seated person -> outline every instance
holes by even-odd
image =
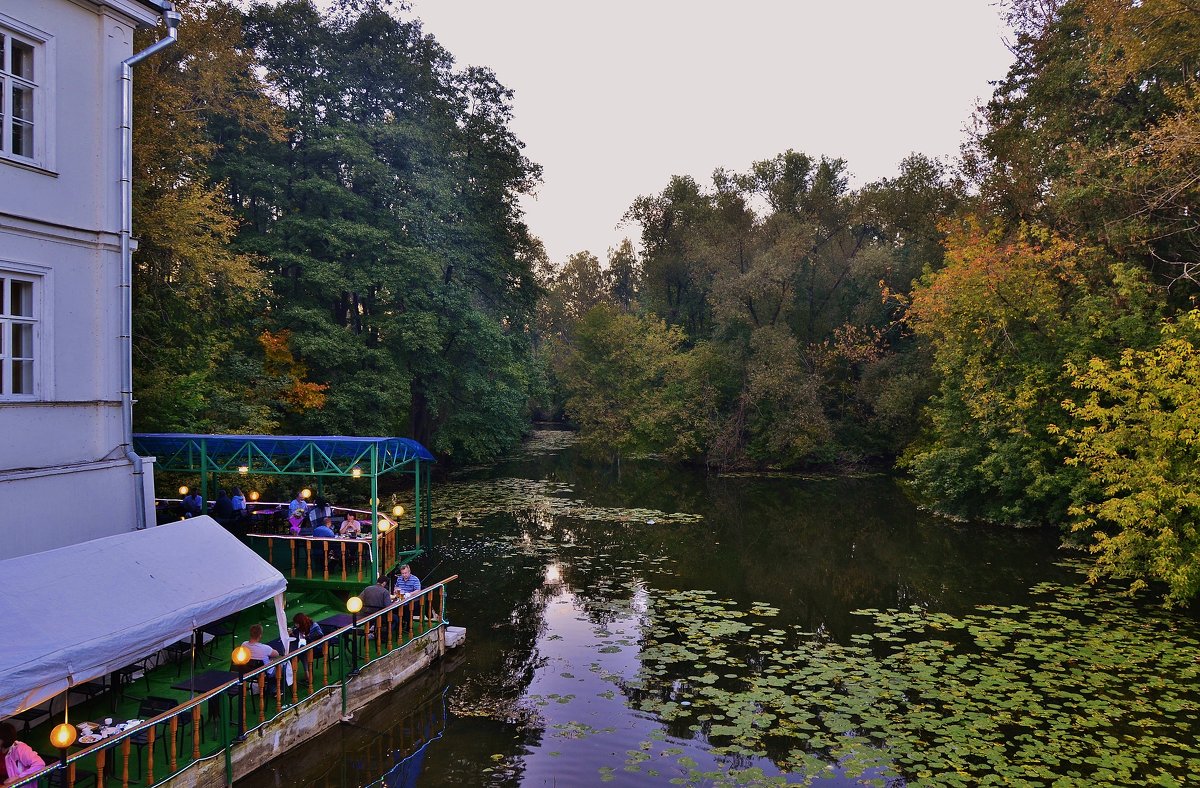
[[[18,782],[24,776],[37,772],[45,768],[45,762],[30,746],[17,740],[17,733],[13,723],[7,722],[0,723],[0,753],[3,757],[5,776],[4,785]]]
[[[351,538],[358,537],[361,533],[361,526],[353,512],[348,512],[339,529],[339,536]]]
[[[421,590],[421,581],[416,576],[412,574],[410,566],[407,564],[400,566],[400,575],[396,578],[395,589],[396,594],[406,599],[415,594]]]
[[[400,567],[400,573],[395,582],[395,594],[397,598],[403,600],[411,597],[421,590],[421,582],[416,576],[412,574],[410,566],[406,564]],[[412,627],[413,605],[405,605],[402,610],[401,617],[401,632]]]
[[[288,519],[289,532],[293,535],[300,535],[305,521],[303,513],[297,511],[292,513]]]
[[[298,639],[298,646],[306,644],[311,641],[316,640],[325,635],[319,623],[315,622],[312,618],[303,613],[297,613],[293,619],[293,627],[289,634]]]
[[[300,494],[299,490],[289,504],[289,517],[299,511],[303,515],[308,511],[308,504]]]
[[[316,500],[315,505],[308,509],[307,514],[310,524],[315,528],[326,519],[332,517],[333,513],[332,508],[325,498],[319,496]]]
[[[213,518],[223,523],[232,520],[234,515],[232,500],[224,489],[220,489],[213,505],[212,512]]]
[[[315,537],[334,538],[335,534],[332,528],[332,517],[326,517],[321,524],[316,526],[313,530],[312,535]]]
[[[257,660],[264,664],[279,657],[279,652],[269,645],[262,642],[263,627],[256,623],[251,626],[249,632],[249,639],[242,644],[249,649],[251,660]],[[292,685],[292,674],[290,662],[285,662],[285,679],[288,686]],[[274,677],[276,668],[272,667],[267,672],[267,677]]]
[[[182,505],[185,517],[194,517],[200,515],[203,507],[203,499],[197,492],[192,492],[183,498]]]
[[[375,584],[364,589],[359,595],[363,603],[363,615],[376,612],[390,605],[393,601],[388,589],[388,575],[381,575]]]

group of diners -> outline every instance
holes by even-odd
[[[365,587],[359,596],[363,603],[362,614],[367,615],[377,612],[396,602],[409,599],[417,595],[422,589],[420,578],[412,574],[409,564],[405,564],[400,567],[399,572],[394,581],[386,574],[380,575],[375,584]],[[399,624],[401,632],[411,626],[411,606],[404,606]]]
[[[216,498],[213,503],[210,513],[213,518],[221,522],[229,522],[243,519],[247,514],[247,499],[240,488],[234,488],[232,496],[224,489],[220,489]],[[204,505],[204,498],[199,492],[193,491],[184,496],[181,503],[183,516],[187,518],[198,516],[202,513]]]
[[[355,538],[370,530],[370,523],[360,520],[355,512],[348,510],[340,523],[335,522],[333,507],[324,497],[319,496],[310,504],[298,490],[288,505],[287,524],[289,533],[302,536]],[[248,517],[247,498],[240,488],[234,488],[231,496],[225,489],[220,489],[208,513],[219,522],[231,525]],[[200,516],[204,506],[204,500],[199,492],[191,491],[182,499],[181,510],[185,518]]]
[[[280,651],[270,644],[262,642],[263,628],[261,624],[255,623],[249,628],[248,639],[242,643],[249,651],[252,668],[266,664],[280,656]],[[293,618],[291,627],[285,635],[296,642],[296,647],[302,648],[310,641],[319,639],[326,634],[320,624],[304,613],[297,613]],[[290,663],[285,663],[284,679],[288,687],[293,683],[293,677]],[[267,670],[268,678],[273,678],[275,674],[275,667]]]
[[[324,497],[318,496],[312,504],[308,503],[298,491],[288,506],[288,529],[291,534],[296,535],[330,538],[338,537],[349,538],[359,537],[364,531],[364,526],[353,511],[347,511],[343,519],[335,532],[334,523],[333,508]]]

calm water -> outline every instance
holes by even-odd
[[[890,608],[965,615],[980,605],[1028,604],[1031,586],[1044,581],[1077,583],[1077,575],[1062,566],[1055,532],[1013,531],[952,524],[917,510],[891,478],[716,477],[664,467],[653,461],[625,461],[619,469],[588,461],[559,434],[538,434],[521,455],[498,466],[468,471],[434,488],[434,502],[442,523],[438,553],[417,570],[427,580],[458,574],[449,604],[451,623],[467,627],[467,645],[418,683],[380,701],[354,721],[259,771],[239,786],[365,785],[382,780],[388,785],[523,785],[662,784],[709,771],[760,767],[764,776],[788,776],[770,745],[714,755],[703,726],[687,716],[688,675],[706,672],[704,649],[697,646],[678,672],[650,669],[643,659],[656,610],[689,591],[737,609],[765,610],[782,646],[787,637],[847,644],[874,624],[852,610]],[[816,778],[823,784],[854,784],[880,775],[868,770],[851,778],[836,757]],[[757,654],[732,655],[722,682],[765,669]]]

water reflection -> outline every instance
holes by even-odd
[[[623,463],[622,471],[584,459],[558,436],[540,437],[532,450],[494,468],[473,470],[434,488],[439,552],[416,572],[461,575],[449,604],[451,622],[467,627],[468,638],[457,667],[426,676],[420,702],[446,694],[445,732],[411,752],[375,744],[380,754],[373,762],[361,754],[370,747],[350,732],[330,733],[271,771],[276,781],[247,780],[246,786],[286,785],[370,784],[390,773],[400,786],[419,772],[419,785],[652,783],[757,767],[765,777],[779,776],[787,742],[760,752],[714,754],[705,735],[709,723],[662,712],[664,704],[686,704],[696,677],[710,670],[703,651],[650,676],[641,656],[651,637],[654,608],[675,591],[709,591],[713,599],[748,607],[760,602],[777,610],[770,624],[789,638],[823,638],[843,644],[870,625],[854,609],[919,607],[934,612],[962,613],[977,604],[1022,602],[1033,583],[1061,577],[1054,533],[1002,531],[949,524],[919,511],[888,476],[820,479],[710,476],[649,461]],[[390,723],[382,715],[371,728],[398,740],[404,710],[416,703],[407,688],[377,704],[400,716]],[[731,673],[752,677],[766,665],[760,653],[737,653]],[[832,757],[822,781],[852,784],[877,772],[849,776]]]

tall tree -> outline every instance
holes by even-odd
[[[532,270],[538,247],[523,224],[516,198],[540,177],[510,129],[512,95],[485,69],[454,70],[452,57],[415,21],[394,17],[383,2],[339,3],[326,15],[304,0],[251,7],[247,29],[274,95],[279,97],[290,132],[282,142],[260,134],[250,146],[230,152],[220,163],[244,225],[237,247],[264,260],[271,284],[268,311],[272,325],[288,331],[290,348],[315,379],[329,384],[325,408],[293,416],[288,427],[315,432],[410,434],[441,451],[471,460],[492,456],[517,439],[523,430],[531,376],[529,340],[538,290]]]
[[[212,120],[237,124],[267,138],[277,138],[281,131],[279,117],[255,75],[253,53],[242,40],[240,11],[224,0],[187,0],[179,4],[187,32],[178,43],[138,66],[135,82],[134,153],[134,211],[139,247],[134,257],[135,310],[134,315],[135,387],[139,395],[135,418],[139,429],[196,431],[215,430],[271,431],[282,416],[278,397],[298,382],[286,373],[271,376],[262,367],[263,354],[252,328],[254,309],[266,283],[252,256],[230,248],[238,225],[225,197],[224,185],[211,179],[210,166],[222,143],[213,131]],[[148,45],[151,31],[138,33],[138,45]]]

